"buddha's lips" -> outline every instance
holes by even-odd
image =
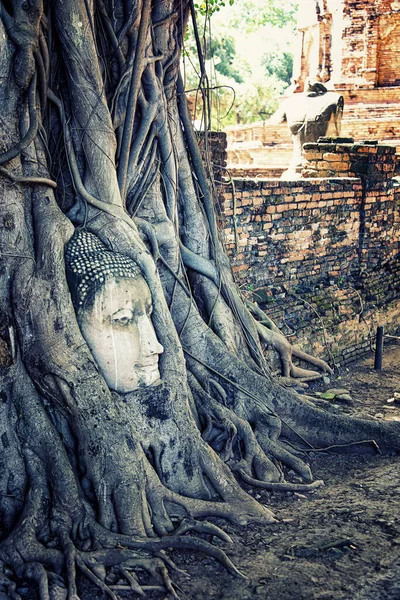
[[[154,370],[158,369],[158,355],[156,355],[157,357],[150,361],[141,363],[135,363],[135,369],[140,370]]]

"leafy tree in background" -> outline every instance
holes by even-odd
[[[290,83],[292,72],[292,43],[294,38],[297,6],[295,2],[281,3],[277,1],[265,3],[258,0],[248,0],[244,2],[239,1],[228,7],[224,2],[212,4],[208,11],[206,5],[198,5],[200,16],[199,32],[203,50],[207,75],[207,83],[202,80],[199,69],[196,69],[190,59],[195,55],[196,45],[192,30],[188,35],[185,46],[188,57],[185,68],[186,89],[195,89],[198,85],[212,88],[212,128],[219,129],[231,124],[251,122],[268,118],[277,108],[279,98]],[[200,120],[201,105],[196,112],[196,120]]]
[[[265,66],[265,69],[268,76],[276,76],[278,80],[283,82],[289,85],[291,81],[293,66],[293,56],[291,53],[283,51],[271,51],[264,54],[262,61]]]
[[[211,43],[208,49],[207,47],[206,59],[210,60],[214,59],[215,68],[220,74],[232,79],[238,83],[243,83],[243,75],[235,64],[236,58],[237,58],[235,46],[235,41],[234,37],[228,35],[218,36],[211,39]]]
[[[257,0],[244,0],[246,1],[237,0],[237,2],[233,3],[232,18],[230,22],[232,26],[236,27],[241,31],[252,32],[265,25],[270,25],[274,27],[282,28],[289,23],[295,24],[298,2],[291,0],[284,2],[281,0],[271,0],[262,2]]]

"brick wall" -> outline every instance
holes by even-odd
[[[294,78],[301,91],[308,76],[323,82],[331,80],[337,85],[369,88],[377,86],[400,86],[399,66],[400,56],[400,13],[398,0],[328,0],[319,4],[318,19],[316,11],[316,3],[308,3],[308,10],[300,14],[298,45]]]
[[[313,179],[284,182],[277,180],[235,180],[235,198],[227,188],[221,196],[221,208],[223,219],[223,234],[236,278],[242,289],[259,302],[294,343],[298,343],[302,348],[340,364],[366,351],[377,324],[385,325],[392,333],[400,326],[400,277],[397,259],[400,248],[399,210],[400,193],[391,180],[383,178],[369,186],[359,176],[346,178]]]
[[[399,66],[400,56],[400,12],[392,0],[345,0],[344,7],[344,27],[342,33],[342,83],[352,83],[370,86],[400,86]]]
[[[213,172],[214,178],[219,181],[225,174],[227,162],[227,136],[225,132],[207,131],[207,137],[205,137],[204,132],[197,132],[197,137],[200,148],[207,171],[210,166]],[[205,160],[207,156],[210,160]]]
[[[374,186],[379,181],[384,181],[394,176],[397,163],[396,154],[396,147],[380,145],[375,141],[355,143],[351,139],[349,143],[333,143],[329,141],[316,143],[306,143],[303,147],[304,167],[302,171],[302,177],[337,177],[360,176],[369,187]]]

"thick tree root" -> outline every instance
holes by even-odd
[[[4,562],[0,560],[0,599],[2,593],[3,595],[2,600],[10,598],[12,600],[21,600],[21,597],[16,591],[17,586],[15,581],[12,580],[13,573],[10,569],[6,567]],[[8,596],[4,596],[5,594]]]
[[[230,573],[244,579],[244,576],[233,564],[227,556],[224,551],[199,538],[179,536],[171,536],[164,538],[151,540],[143,539],[136,539],[120,534],[100,530],[98,525],[95,526],[96,531],[95,536],[97,541],[105,547],[113,545],[114,549],[93,551],[91,557],[103,562],[105,566],[111,566],[114,560],[125,562],[133,558],[132,551],[144,551],[150,553],[158,553],[162,550],[168,549],[176,549],[203,552],[214,558],[224,566]]]
[[[246,306],[254,316],[258,317],[261,321],[256,321],[257,330],[262,341],[272,346],[278,353],[280,357],[282,365],[282,376],[296,379],[307,380],[312,380],[321,376],[318,372],[306,369],[302,369],[293,363],[292,356],[319,368],[324,373],[333,373],[331,367],[323,360],[313,356],[292,346],[272,320],[260,309],[256,303],[246,301]]]
[[[188,520],[181,523],[172,535],[162,539],[142,539],[109,532],[94,522],[90,527],[92,534],[92,546],[98,548],[86,551],[77,549],[82,543],[77,539],[77,545],[70,541],[67,549],[63,552],[54,548],[47,548],[35,539],[31,532],[27,538],[21,530],[0,545],[0,556],[9,575],[0,575],[0,588],[14,600],[20,600],[15,584],[10,577],[10,568],[21,578],[30,580],[37,586],[39,600],[48,600],[55,595],[50,589],[58,587],[60,593],[65,595],[68,600],[78,600],[76,577],[78,570],[112,600],[118,600],[117,590],[129,589],[140,595],[145,595],[145,590],[134,573],[138,571],[145,571],[155,584],[176,598],[178,597],[168,571],[177,571],[182,573],[163,551],[167,549],[177,549],[204,553],[216,559],[232,574],[242,578],[244,577],[231,562],[223,550],[212,545],[204,540],[192,537],[183,537],[185,532],[194,531],[220,537],[225,542],[231,542],[230,538],[216,526],[209,523]],[[116,578],[106,576],[110,569],[119,574],[127,584],[112,586]],[[67,577],[64,583],[63,574]]]
[[[199,413],[205,419],[206,425],[202,433],[203,438],[215,449],[226,462],[234,463],[239,460],[241,465],[247,469],[250,476],[253,471],[253,467],[257,468],[259,473],[263,473],[263,479],[279,480],[282,474],[265,454],[258,442],[248,422],[240,418],[232,411],[218,402],[203,390],[193,375],[188,374],[189,381],[197,401],[197,409]],[[241,445],[240,455],[236,454],[235,458],[234,446]]]
[[[283,463],[300,475],[308,482],[313,480],[310,469],[306,463],[283,447],[278,440],[281,431],[279,419],[262,411],[258,411],[257,418],[252,417],[256,425],[252,428],[247,420],[218,402],[203,390],[194,376],[188,373],[189,381],[195,396],[198,400],[197,407],[199,414],[204,416],[206,420],[206,426],[202,435],[223,458],[228,461],[232,470],[242,469],[251,477],[264,481],[277,482],[283,480],[283,474],[278,463]],[[235,447],[244,448],[239,454],[234,452]],[[224,402],[224,394],[220,392],[218,400]]]
[[[197,521],[193,519],[188,519],[186,518],[181,521],[179,525],[173,533],[175,537],[176,536],[184,535],[186,533],[190,531],[206,534],[217,537],[223,541],[227,543],[232,543],[232,540],[229,535],[217,526],[211,523],[204,521]]]
[[[75,501],[79,504],[79,498],[74,498],[74,492],[68,499],[68,504],[53,509],[50,521],[52,530],[44,535],[40,533],[47,518],[48,500],[45,496],[46,488],[42,466],[30,450],[27,454],[30,466],[31,490],[27,498],[21,522],[0,545],[0,560],[10,566],[18,576],[32,580],[37,586],[40,600],[50,600],[50,588],[60,584],[59,576],[64,573],[66,577],[67,595],[69,600],[77,599],[76,574],[79,570],[101,590],[114,600],[118,597],[115,592],[106,582],[106,571],[112,567],[135,568],[144,569],[151,575],[157,575],[155,583],[163,586],[168,593],[176,595],[167,570],[177,568],[162,551],[169,548],[203,552],[219,561],[231,574],[242,576],[223,551],[204,540],[184,536],[186,532],[193,531],[217,537],[228,543],[231,539],[216,525],[191,518],[183,520],[171,534],[161,539],[138,537],[115,533],[100,525],[87,510],[84,522],[76,521],[76,515],[82,515],[82,511],[76,511]],[[183,497],[164,488],[148,463],[149,493],[155,510],[153,517],[156,523],[159,513],[163,519],[167,518],[166,506],[170,510],[183,508],[184,514],[199,516],[214,514],[230,518],[234,521],[246,520],[250,517],[266,521],[271,520],[270,514],[242,491],[243,501],[240,507],[228,502],[211,502]],[[57,472],[57,458],[53,465],[53,473]],[[228,497],[231,493],[228,486],[225,492]],[[11,584],[4,580],[8,591]],[[161,508],[157,508],[154,503],[156,499]],[[129,579],[128,583],[132,589],[133,581]]]
[[[312,492],[322,487],[325,483],[321,480],[316,480],[309,484],[291,483],[274,483],[263,481],[258,480],[248,476],[247,473],[242,470],[238,470],[238,473],[244,482],[255,487],[259,487],[265,489],[269,491],[288,492]]]

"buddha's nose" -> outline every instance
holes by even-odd
[[[144,316],[139,322],[140,335],[142,340],[143,356],[150,356],[155,354],[159,354],[163,353],[164,349],[158,340],[151,320],[148,316]]]

